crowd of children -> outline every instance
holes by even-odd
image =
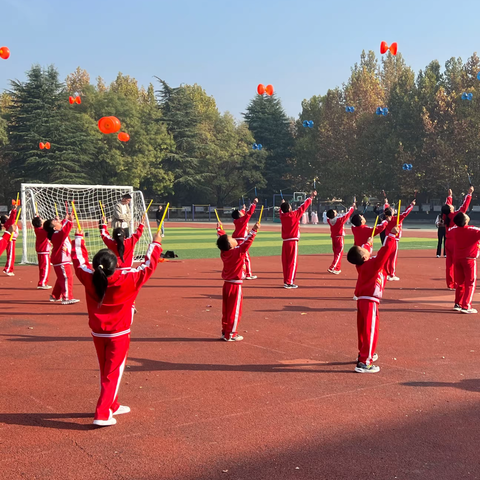
[[[32,219],[36,240],[39,271],[38,289],[52,289],[48,284],[51,263],[57,276],[49,301],[69,305],[80,301],[73,297],[73,271],[85,288],[90,327],[100,367],[101,389],[93,423],[100,426],[116,424],[115,415],[130,412],[129,408],[118,403],[118,390],[127,357],[130,339],[130,328],[135,310],[134,301],[141,287],[155,271],[161,252],[161,235],[158,231],[147,250],[144,262],[137,268],[133,268],[133,255],[135,246],[144,231],[143,219],[133,236],[128,236],[123,228],[115,228],[110,237],[107,227],[107,219],[103,217],[100,225],[100,234],[107,248],[96,253],[90,265],[81,230],[76,232],[73,247],[69,237],[72,226],[72,215],[68,213],[63,221],[57,217],[43,221],[38,215]],[[401,237],[403,222],[415,205],[414,199],[403,213],[395,213],[385,200],[384,219],[373,228],[367,226],[365,216],[354,214],[355,202],[343,216],[332,209],[326,215],[330,230],[334,258],[327,272],[339,275],[344,246],[345,224],[352,215],[352,228],[354,243],[347,256],[348,261],[356,266],[358,275],[354,298],[357,302],[358,359],[355,371],[359,373],[376,373],[381,369],[373,363],[379,358],[376,352],[379,327],[379,306],[386,282],[400,280],[396,275],[398,244]],[[248,252],[260,227],[258,221],[248,232],[248,225],[258,202],[256,198],[248,210],[244,208],[233,211],[234,229],[232,236],[227,235],[221,224],[217,224],[217,244],[223,264],[222,340],[235,343],[244,339],[238,333],[243,301],[242,285],[244,279],[253,280],[257,278],[252,272],[251,260]],[[464,313],[478,313],[471,305],[476,285],[476,264],[480,243],[480,229],[470,226],[467,211],[474,188],[470,187],[461,208],[455,211],[452,205],[452,193],[449,189],[446,204],[441,208],[446,231],[446,279],[448,288],[455,290],[454,310]],[[300,237],[300,221],[318,192],[313,192],[296,211],[283,199],[280,208],[284,289],[296,289],[295,279],[298,265],[298,244]],[[6,275],[13,276],[15,247],[18,230],[16,223],[17,209],[13,208],[8,218],[2,216],[1,223],[6,231],[0,239],[0,255],[7,250]],[[376,256],[372,255],[373,237],[383,232],[386,237],[383,245]]]

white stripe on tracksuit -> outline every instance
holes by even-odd
[[[238,323],[240,306],[241,304],[242,287],[240,284],[239,286],[236,301],[235,311],[234,324],[233,322],[232,332],[236,332]]]
[[[12,241],[12,242],[8,244],[7,251],[7,262],[4,268],[4,271],[9,272],[11,272],[12,268],[12,261],[13,257],[12,252],[13,249],[15,249],[15,241]],[[8,249],[9,248],[11,249],[9,252]]]
[[[474,261],[474,283],[472,289],[471,294],[468,300],[467,307],[469,309],[473,308],[472,307],[471,303],[472,305],[473,296],[475,292],[477,276],[477,263],[475,258]]]
[[[376,321],[377,315],[377,306],[376,302],[373,306],[372,314],[371,329],[370,337],[369,342],[369,353],[367,358],[366,363],[367,366],[371,364],[372,362],[373,354],[372,350],[373,346],[373,342],[375,334]]]
[[[294,262],[292,271],[292,275],[290,279],[289,280],[289,285],[292,285],[294,281],[297,265],[298,247],[298,241],[295,241]]]
[[[344,237],[342,236],[339,237],[342,239],[342,248],[341,252],[337,254],[337,260],[334,264],[332,269],[336,269],[336,267],[341,257],[341,253],[343,252],[344,246]]]
[[[70,298],[70,293],[68,287],[68,277],[66,273],[64,264],[60,265],[64,278],[65,293],[64,300],[69,300]]]
[[[50,268],[50,261],[51,260],[47,259],[45,272],[43,277],[41,280],[41,286],[46,286],[47,281],[49,276]],[[41,253],[38,255],[46,255],[48,256],[50,254],[46,253],[46,254]]]

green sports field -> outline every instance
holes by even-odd
[[[172,250],[182,259],[217,258],[220,254],[215,243],[217,238],[214,227],[197,228],[191,227],[171,227],[167,225],[162,243],[164,250]],[[261,231],[256,238],[249,252],[254,256],[275,256],[281,254],[282,241],[279,232]],[[302,232],[299,244],[299,254],[304,255],[308,254],[331,253],[331,239],[327,233],[308,232]],[[432,230],[432,238],[402,238],[400,242],[400,249],[429,249],[436,248],[437,240],[433,236],[437,233]],[[22,247],[22,237],[20,232],[16,247],[16,265],[21,261]],[[353,243],[353,236],[348,234],[345,238],[345,247],[346,251]],[[99,234],[97,229],[88,229],[89,237]],[[380,239],[376,236],[375,243],[375,249],[380,248]]]

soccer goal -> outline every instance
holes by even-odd
[[[91,258],[99,250],[106,247],[100,237],[98,226],[102,216],[100,201],[108,221],[110,221],[115,206],[121,199],[124,194],[128,193],[133,197],[130,204],[133,218],[130,227],[130,235],[134,232],[138,226],[146,209],[143,193],[139,191],[133,191],[133,187],[125,186],[38,184],[21,184],[21,212],[23,244],[22,264],[37,264],[37,258],[35,247],[35,234],[31,221],[37,212],[43,220],[54,218],[57,214],[63,220],[67,208],[71,213],[73,200],[84,235],[87,248]],[[135,261],[142,261],[152,239],[152,235],[148,220],[143,235],[136,245],[134,257]],[[74,224],[73,232],[77,228]],[[110,233],[112,229],[109,223]],[[74,234],[70,234],[71,240]]]

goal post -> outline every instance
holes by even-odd
[[[130,224],[130,235],[134,233],[142,218],[146,208],[143,192],[133,190],[133,186],[79,185],[43,184],[34,184],[22,183],[21,187],[22,253],[22,264],[37,264],[37,258],[35,247],[35,234],[31,221],[37,212],[43,220],[54,218],[57,212],[60,218],[64,218],[67,209],[72,212],[72,201],[74,201],[77,213],[83,232],[90,259],[101,249],[105,247],[100,235],[98,226],[102,216],[100,204],[101,201],[107,219],[107,223],[111,220],[115,205],[119,202],[124,194],[128,193],[133,197],[130,204],[132,215],[132,220]],[[136,245],[134,255],[134,261],[142,261],[152,238],[149,222],[146,221],[144,233]]]

